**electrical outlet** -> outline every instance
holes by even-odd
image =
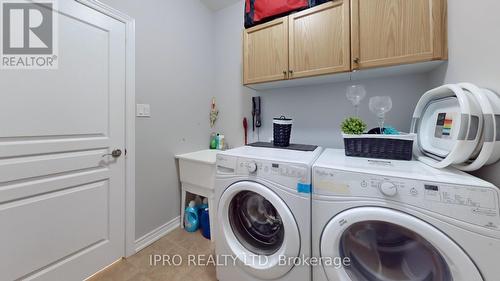
[[[136,116],[139,117],[151,117],[151,115],[150,104],[137,104],[136,107]]]

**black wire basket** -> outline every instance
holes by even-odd
[[[412,160],[413,150],[413,145],[416,135],[414,134],[388,135],[376,135],[372,134],[354,135],[349,135],[343,134],[345,153],[346,156],[356,157],[371,158],[397,160],[405,160],[407,161]]]
[[[273,142],[275,146],[284,147],[290,146],[290,142],[291,132],[293,120],[285,117],[286,116],[282,116],[279,118],[274,118],[273,121]]]

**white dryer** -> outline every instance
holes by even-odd
[[[313,268],[313,281],[494,281],[500,280],[500,267],[498,263],[500,252],[499,190],[490,183],[453,169],[435,169],[417,161],[388,161],[346,157],[343,150],[327,149],[313,166],[312,230],[313,256],[326,260],[334,258],[347,259],[345,263],[323,263]]]
[[[310,240],[311,220],[310,204],[311,200],[311,173],[312,165],[322,151],[318,148],[309,152],[280,149],[246,146],[222,152],[217,155],[216,198],[217,203],[216,254],[219,259],[217,270],[218,281],[247,281],[270,280],[291,281],[299,280],[303,281],[311,280],[311,268],[300,263],[283,262],[290,258],[298,259],[311,256]]]

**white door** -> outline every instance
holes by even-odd
[[[59,0],[58,5],[59,68],[52,70],[0,70],[0,280],[81,280],[124,256],[125,157],[102,156],[116,149],[125,151],[125,25],[90,8],[71,0]]]
[[[332,218],[323,231],[320,244],[322,258],[331,259],[336,258],[347,259],[341,267],[330,265],[324,265],[324,270],[329,280],[382,281],[462,281],[470,280],[479,281],[483,280],[477,268],[464,251],[452,240],[436,228],[425,222],[405,213],[390,209],[375,207],[360,207],[345,211]]]
[[[286,204],[278,195],[262,184],[249,181],[240,181],[227,188],[221,196],[218,209],[218,219],[220,223],[225,241],[234,256],[238,257],[238,264],[244,270],[259,279],[266,280],[276,279],[283,276],[291,270],[292,264],[280,265],[280,257],[293,258],[298,257],[301,245],[298,227],[294,217]]]

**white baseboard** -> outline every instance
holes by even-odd
[[[155,242],[180,226],[180,216],[177,216],[177,217],[150,232],[136,240],[135,243],[135,251],[138,252],[148,246]]]

